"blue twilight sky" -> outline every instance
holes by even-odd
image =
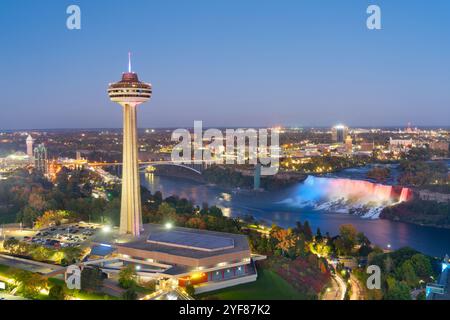
[[[450,125],[450,0],[234,0],[39,0],[0,0],[0,83],[2,97],[0,101],[0,129],[38,128],[96,128],[121,127],[121,109],[107,99],[107,84],[118,80],[127,67],[127,51],[133,51],[133,68],[143,80],[154,84],[154,97],[139,109],[139,127],[193,126],[193,120],[203,120],[205,126],[262,126],[279,124],[297,126],[327,126],[340,122],[355,126],[404,125],[408,122],[418,125]],[[80,5],[82,14],[82,30],[72,32],[66,28],[66,8],[71,4]],[[382,31],[369,31],[366,26],[368,4],[378,4],[382,10]]]

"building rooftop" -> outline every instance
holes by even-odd
[[[239,253],[239,256],[251,256],[247,237],[244,235],[177,227],[167,229],[165,226],[156,224],[145,224],[144,230],[138,238],[134,238],[128,235],[124,236],[119,236],[116,229],[112,234],[99,234],[94,241],[97,243],[111,244],[115,247],[120,248],[145,251],[151,253],[196,259],[202,259]]]
[[[228,236],[199,233],[189,232],[177,230],[159,230],[150,233],[147,242],[150,243],[160,245],[203,251],[209,251],[209,252],[235,248],[234,247],[234,240]]]

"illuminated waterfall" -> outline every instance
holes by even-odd
[[[378,218],[381,211],[384,207],[392,205],[396,203],[410,200],[412,196],[411,190],[407,188],[378,184],[362,180],[340,179],[309,176],[296,192],[296,198],[287,199],[281,203],[283,204],[295,207],[312,207],[318,210],[334,212],[344,212],[356,214],[368,218]]]

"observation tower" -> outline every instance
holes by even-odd
[[[129,52],[129,61],[128,72],[123,73],[121,81],[109,85],[108,94],[111,100],[121,105],[123,109],[123,154],[122,187],[121,204],[120,227],[120,234],[129,234],[138,237],[143,229],[142,224],[140,181],[138,159],[137,109],[137,106],[151,99],[152,93],[152,88],[151,84],[140,82],[137,74],[131,71],[131,55]]]

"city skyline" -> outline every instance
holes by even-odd
[[[0,15],[1,40],[10,45],[3,49],[4,57],[0,63],[7,77],[3,77],[0,83],[9,89],[3,95],[0,129],[105,128],[121,128],[120,110],[111,110],[110,102],[99,93],[114,75],[127,69],[124,60],[128,51],[134,52],[134,64],[144,78],[151,79],[158,92],[153,101],[155,111],[143,110],[138,128],[190,127],[194,120],[203,120],[207,127],[263,127],[267,126],[326,127],[342,122],[351,127],[404,126],[409,122],[416,126],[448,126],[450,93],[447,89],[450,83],[450,67],[446,58],[450,52],[450,46],[444,41],[449,24],[450,3],[437,2],[430,6],[420,3],[376,1],[382,10],[383,30],[371,31],[365,27],[367,0],[353,5],[322,1],[287,2],[281,5],[270,2],[232,2],[211,4],[202,1],[188,6],[180,2],[169,4],[158,2],[132,2],[124,9],[117,0],[109,2],[106,13],[101,2],[78,1],[82,14],[82,30],[68,30],[65,25],[67,2],[56,5],[4,1]],[[115,36],[131,35],[121,41],[122,50],[116,50]],[[123,12],[128,12],[128,23],[121,24]],[[22,95],[24,85],[28,91],[28,95]],[[47,47],[46,42],[56,44]]]

